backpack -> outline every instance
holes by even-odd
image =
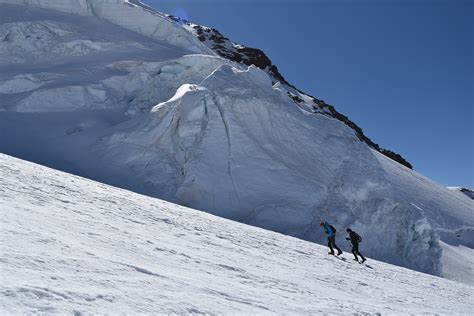
[[[337,230],[336,229],[333,225],[329,225],[332,230],[333,230],[334,234],[336,234]]]
[[[363,242],[362,241],[362,239],[360,235],[354,232],[353,232],[356,238],[356,241],[359,243]]]

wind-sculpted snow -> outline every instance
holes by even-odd
[[[0,51],[6,58],[0,59],[0,151],[137,192],[165,199],[221,216],[319,243],[326,243],[319,223],[322,219],[331,222],[341,231],[350,226],[362,234],[364,252],[371,257],[414,269],[471,283],[474,278],[470,260],[453,260],[453,255],[472,259],[474,223],[473,200],[444,188],[378,153],[362,141],[359,133],[327,111],[311,111],[312,99],[270,76],[268,71],[234,62],[199,48],[202,43],[192,35],[184,38],[194,43],[189,46],[169,38],[181,38],[181,26],[138,2],[84,1],[61,0],[56,2],[36,1],[25,7],[5,4],[7,0],[0,0],[0,33],[8,40]],[[158,30],[155,37],[146,28],[133,33],[133,19],[114,20],[124,12],[143,15],[145,28],[153,20]],[[28,30],[34,31],[40,38],[27,38]]]
[[[287,236],[227,220],[170,203],[91,181],[0,154],[0,296],[0,311],[2,315],[25,314],[72,315],[95,314],[298,314],[446,314],[467,315],[471,313],[474,287],[368,259],[368,264],[360,265],[344,254],[340,257],[328,256],[324,247]]]
[[[0,84],[0,93],[5,94],[12,94],[32,91],[48,83],[58,79],[61,79],[62,75],[43,73],[38,73],[34,74],[20,74],[11,78],[4,79]]]
[[[142,49],[146,49],[146,47],[137,43],[117,43],[96,41],[75,38],[71,40],[71,36],[75,30],[69,30],[69,25],[65,23],[60,24],[50,21],[36,21],[32,22],[23,22],[7,23],[3,24],[0,30],[0,38],[4,38],[0,47],[0,55],[2,58],[2,63],[23,63],[35,60],[39,62],[46,62],[54,58],[66,56],[78,56],[96,53],[102,51],[111,51],[126,50],[137,46]]]
[[[160,41],[165,41],[173,45],[191,50],[197,53],[208,53],[212,54],[212,51],[204,45],[195,40],[193,35],[175,24],[173,20],[162,14],[148,10],[141,6],[135,4],[126,0],[53,0],[0,0],[0,4],[10,4],[14,5],[21,4],[83,16],[93,16],[115,24],[129,30]]]

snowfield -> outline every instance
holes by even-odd
[[[275,77],[275,72],[223,58],[210,48],[211,32],[202,43],[197,26],[185,25],[147,7],[137,0],[23,0],[0,0],[0,152],[109,184],[241,222],[268,229],[317,243],[324,243],[324,234],[318,224],[325,219],[341,230],[351,226],[363,236],[365,254],[372,258],[474,285],[474,200],[458,192],[449,190],[381,154],[362,140],[357,131],[330,113],[327,107]],[[239,51],[236,45],[227,48]]]
[[[327,249],[313,243],[224,219],[208,214],[92,181],[0,154],[0,314],[103,314],[210,313],[302,314],[317,313],[337,314],[368,313],[395,314],[471,314],[474,287],[369,259],[366,265],[352,261],[352,255],[345,253],[339,258],[327,255]]]

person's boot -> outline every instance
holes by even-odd
[[[357,256],[352,260],[359,262],[359,260]]]
[[[362,261],[359,263],[364,263],[367,259],[364,257],[362,257]]]
[[[328,252],[328,254],[333,255],[334,255],[334,252]]]
[[[342,250],[339,249],[337,255],[338,256],[342,254],[343,253]]]

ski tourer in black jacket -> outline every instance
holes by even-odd
[[[362,260],[361,263],[366,261],[366,259],[359,251],[359,244],[361,241],[361,237],[355,232],[349,228],[346,230],[349,234],[349,237],[345,239],[348,240],[350,240],[352,244],[352,252],[355,257],[355,259],[353,260],[359,261],[358,259],[358,255],[360,256]]]

